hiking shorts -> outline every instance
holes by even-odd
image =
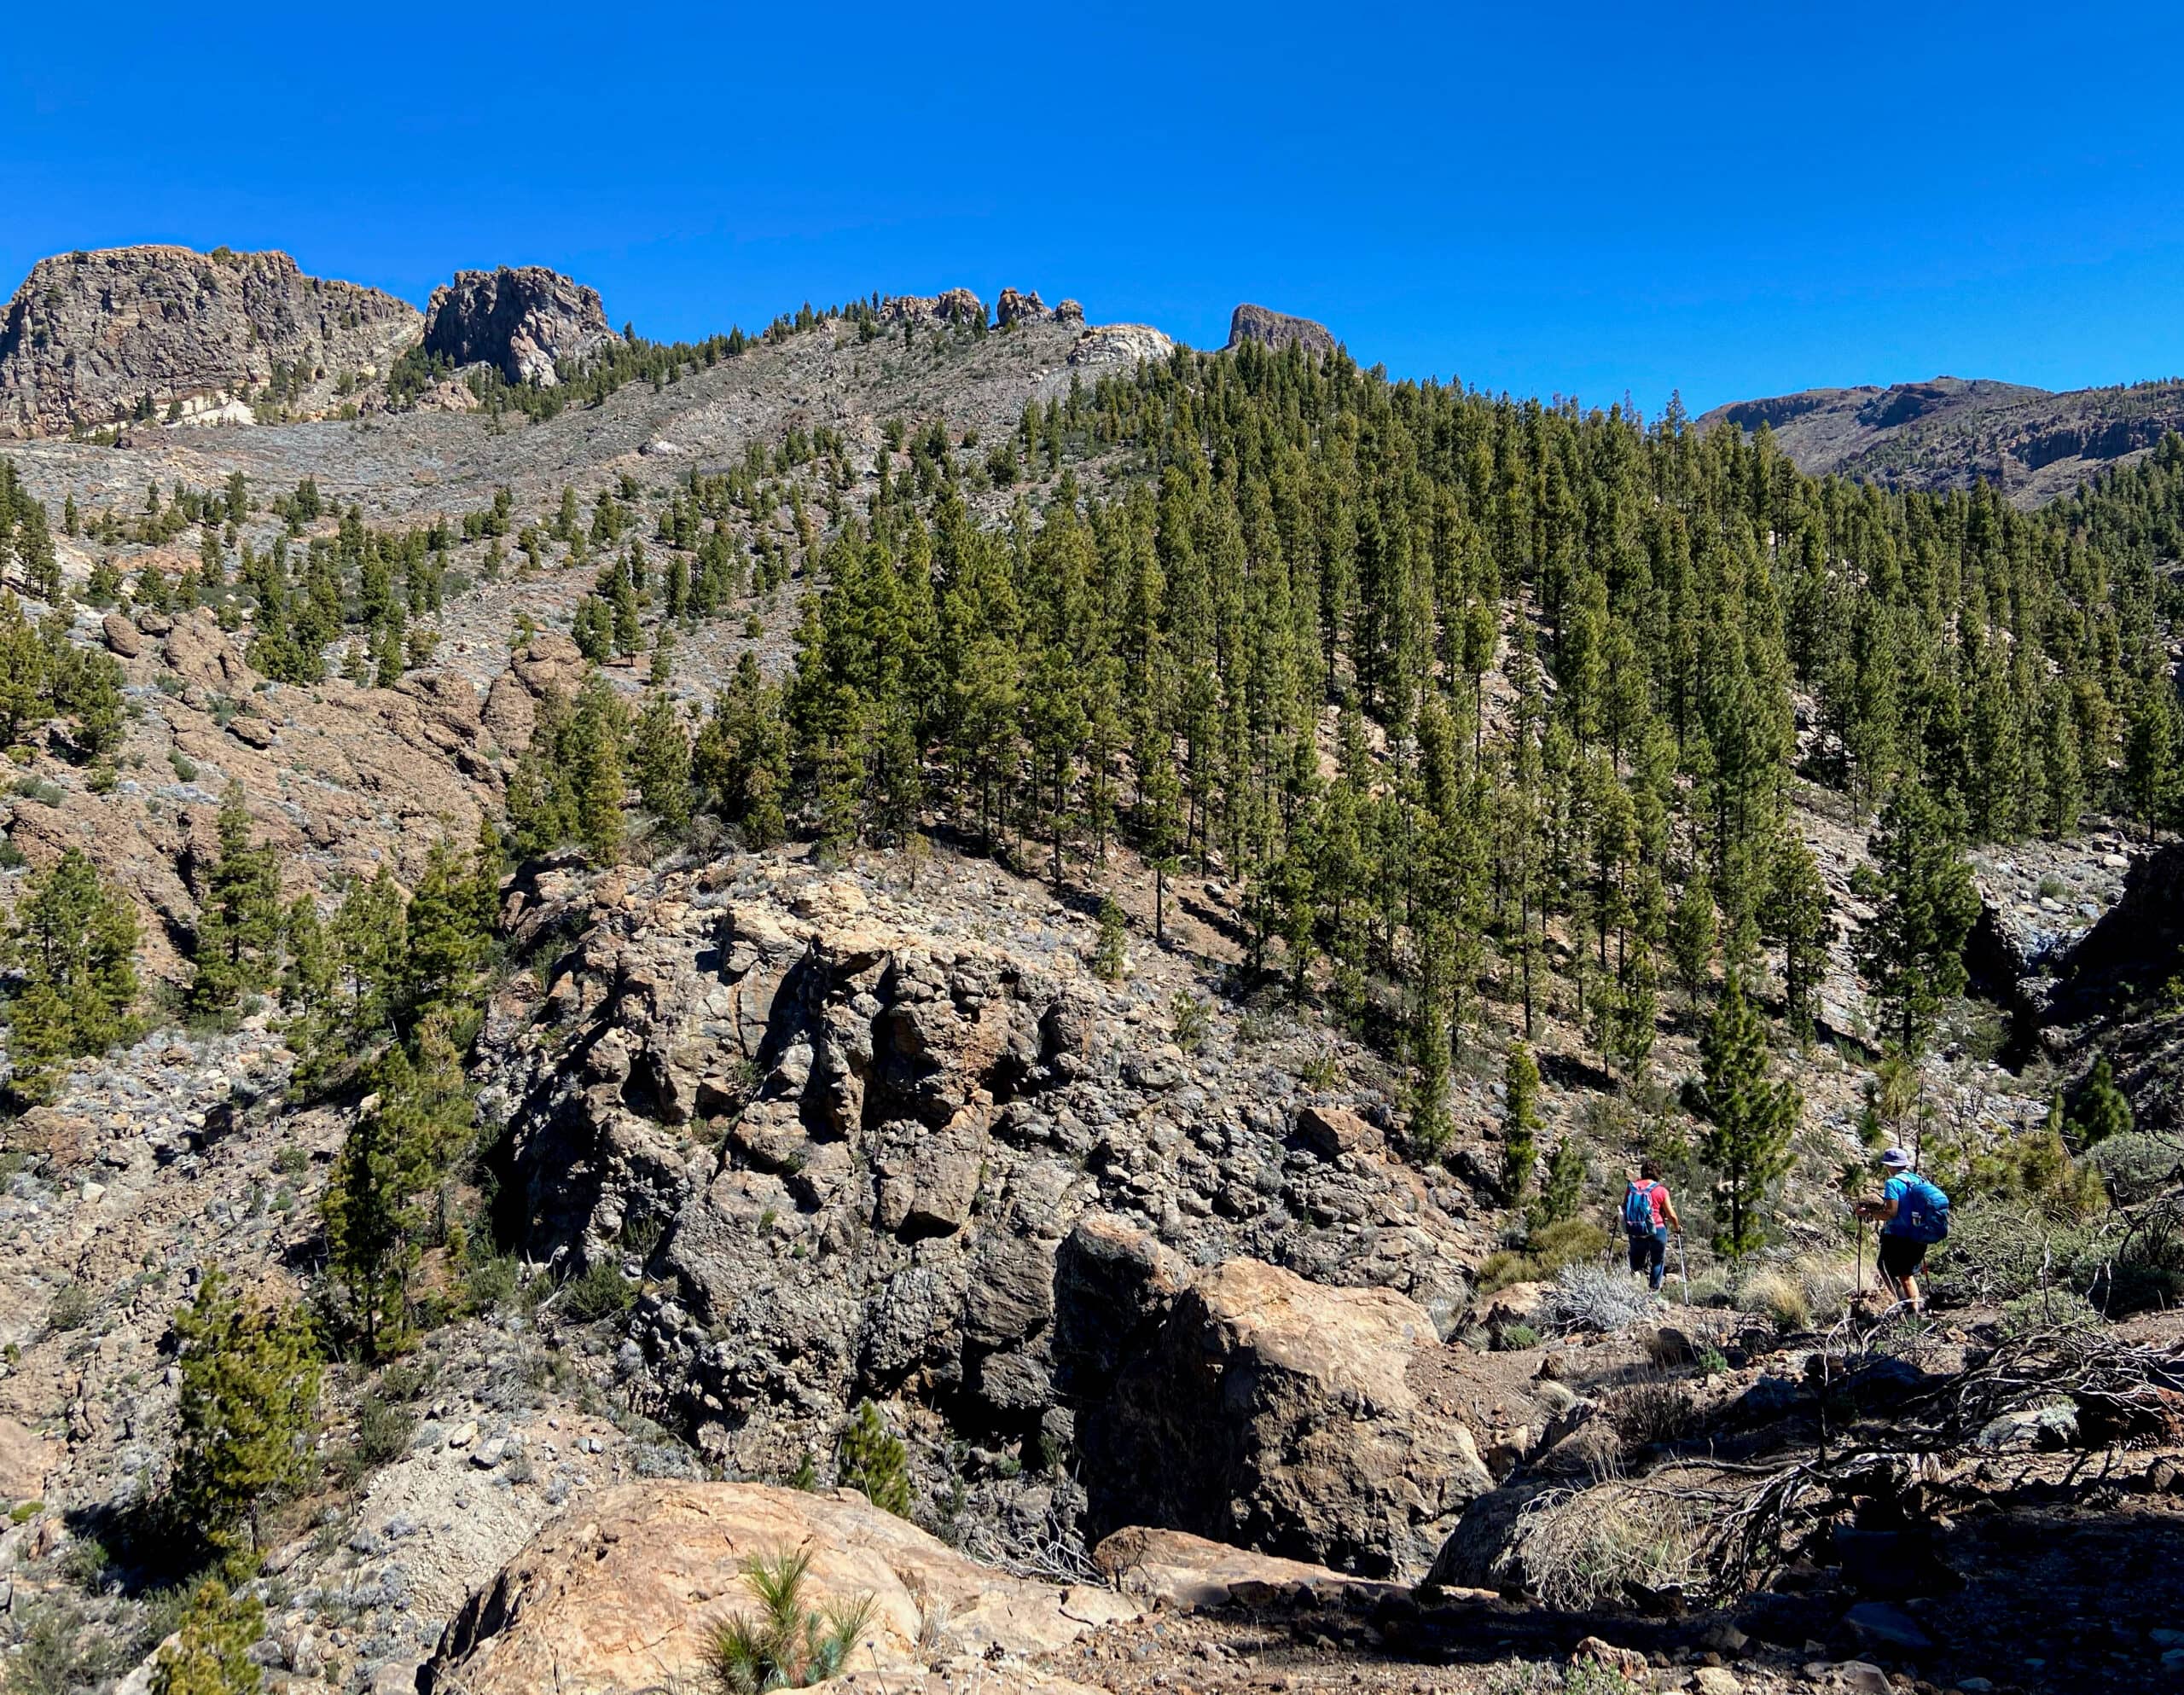
[[[1668,1231],[1664,1227],[1648,1231],[1629,1230],[1629,1261],[1630,1272],[1647,1274],[1650,1288],[1658,1291],[1664,1278]]]
[[[1879,1239],[1879,1266],[1884,1273],[1898,1283],[1920,1273],[1930,1244],[1906,1235],[1883,1234]]]

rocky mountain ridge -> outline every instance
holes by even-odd
[[[1808,473],[1841,473],[1889,486],[1935,490],[1966,487],[1977,479],[1993,483],[2019,507],[2032,508],[2066,492],[2107,467],[2130,463],[2184,426],[2184,382],[2169,380],[2058,392],[2002,382],[1942,376],[1923,382],[1813,390],[1718,406],[1696,421],[1701,430],[1727,424],[1751,432],[1765,423],[1785,453]]]

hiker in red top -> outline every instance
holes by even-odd
[[[1661,1182],[1658,1164],[1653,1160],[1642,1162],[1639,1176],[1629,1182],[1623,1202],[1623,1218],[1629,1242],[1629,1263],[1631,1273],[1647,1274],[1651,1290],[1659,1292],[1664,1277],[1668,1236],[1672,1228],[1680,1236],[1683,1227],[1664,1186]]]

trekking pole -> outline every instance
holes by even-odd
[[[1687,1308],[1691,1303],[1690,1281],[1688,1274],[1687,1250],[1684,1235],[1680,1230],[1677,1235],[1677,1242],[1683,1289],[1683,1303]]]
[[[1856,1294],[1862,1300],[1863,1291],[1863,1280],[1862,1275],[1863,1260],[1864,1221],[1862,1216],[1858,1221],[1857,1230],[1856,1268]]]

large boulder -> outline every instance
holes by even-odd
[[[940,1653],[970,1653],[1002,1660],[1063,1647],[1115,1611],[1111,1599],[1020,1580],[975,1564],[911,1524],[880,1510],[851,1490],[825,1496],[759,1484],[655,1481],[610,1488],[552,1523],[452,1620],[419,1679],[420,1689],[474,1695],[532,1695],[543,1690],[610,1695],[709,1684],[705,1651],[716,1624],[758,1607],[744,1575],[752,1559],[808,1552],[804,1603],[814,1610],[869,1597],[872,1619],[855,1656],[863,1669],[921,1666]]]
[[[577,358],[618,340],[605,316],[598,293],[547,268],[534,265],[457,273],[452,282],[435,289],[428,305],[422,344],[427,353],[447,357],[458,367],[483,362],[495,366],[509,382],[553,387],[558,381],[557,362]]]
[[[1234,311],[1227,351],[1233,351],[1250,342],[1276,350],[1295,345],[1313,357],[1336,351],[1337,341],[1327,327],[1315,321],[1276,311],[1249,303],[1239,305]]]
[[[1145,362],[1165,360],[1174,353],[1176,343],[1164,333],[1148,325],[1124,323],[1094,327],[1084,330],[1069,354],[1070,365],[1082,369],[1096,369],[1131,366]]]
[[[1453,1394],[1445,1391],[1438,1332],[1426,1309],[1391,1289],[1323,1287],[1265,1263],[1238,1259],[1204,1273],[1176,1298],[1149,1346],[1119,1371],[1109,1399],[1084,1419],[1085,1477],[1095,1527],[1144,1521],[1364,1576],[1412,1579],[1425,1573],[1464,1503],[1492,1486]]]

